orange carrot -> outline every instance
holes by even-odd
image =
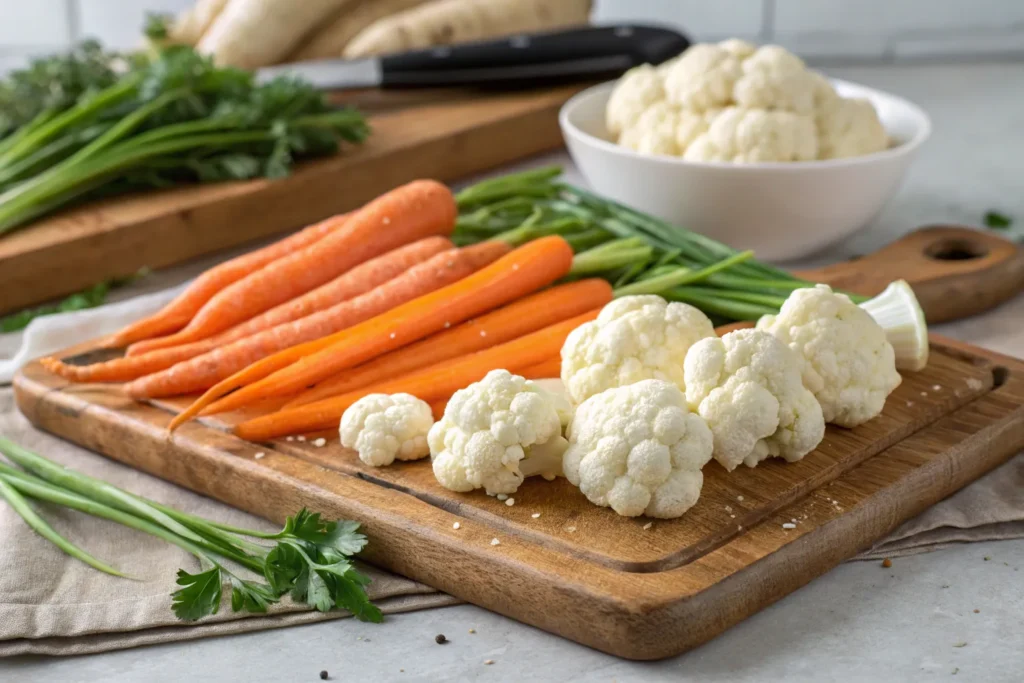
[[[522,370],[518,371],[518,374],[528,379],[538,379],[558,377],[560,373],[561,363],[561,359],[558,355],[548,360]],[[429,403],[435,420],[439,420],[443,417],[447,404],[450,400],[450,396]],[[289,405],[285,404],[278,409],[288,409]]]
[[[364,386],[435,364],[441,361],[469,354],[510,340],[608,303],[612,297],[612,287],[604,280],[594,278],[553,287],[519,300],[455,327],[437,333],[420,341],[374,359],[350,370],[346,370],[292,399],[284,408],[290,408],[349,392]]]
[[[284,324],[346,301],[372,290],[438,253],[453,248],[450,240],[442,237],[429,237],[370,260],[317,289],[209,339],[87,366],[68,365],[54,359],[44,359],[40,362],[50,371],[73,381],[84,382],[117,382],[128,381],[169,368],[176,364],[225,346],[232,342]],[[339,325],[345,323],[345,317],[338,315],[334,323]],[[368,312],[373,309],[363,307]]]
[[[335,428],[345,410],[361,397],[371,393],[408,393],[429,402],[448,397],[457,390],[481,379],[491,370],[503,368],[515,373],[548,361],[559,353],[569,333],[580,325],[596,318],[601,309],[595,309],[589,312],[503,344],[459,358],[445,361],[423,370],[388,380],[348,393],[288,410],[284,410],[243,422],[234,429],[237,436],[252,441],[264,441],[282,436]]]
[[[207,303],[184,329],[172,335],[139,343],[136,352],[151,351],[207,338],[322,285],[361,262],[407,243],[432,235],[448,235],[453,227],[457,211],[450,189],[437,181],[417,180],[391,191],[352,213],[342,228],[301,250],[278,260],[222,290]]]
[[[510,248],[505,242],[490,241],[462,249],[454,249],[440,253],[367,293],[296,321],[286,323],[228,344],[159,372],[142,377],[125,386],[125,393],[134,398],[153,398],[190,393],[208,388],[251,364],[279,351],[338,332],[383,313],[398,305],[460,280],[504,255]]]
[[[111,348],[121,347],[134,342],[176,332],[187,324],[203,305],[221,290],[271,262],[312,244],[344,224],[350,214],[345,214],[332,217],[308,227],[272,244],[227,261],[203,273],[182,293],[156,313],[132,324],[108,338],[104,345]]]
[[[232,410],[268,396],[278,396],[296,393],[336,373],[423,338],[450,325],[456,324],[533,292],[565,275],[570,270],[573,254],[572,249],[562,237],[548,236],[527,243],[486,268],[461,281],[405,304],[345,331],[319,340],[301,348],[296,347],[266,359],[257,367],[249,367],[210,389],[170,424],[172,429],[198,414],[204,408],[231,391],[239,390],[220,402],[222,410]]]

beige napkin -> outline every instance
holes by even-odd
[[[191,556],[156,539],[107,522],[71,512],[43,509],[44,516],[67,538],[141,580],[129,581],[106,576],[68,557],[33,533],[6,505],[0,504],[0,603],[0,657],[25,653],[71,655],[279,627],[344,616],[340,614],[320,615],[282,604],[265,616],[238,616],[227,610],[194,626],[176,621],[171,612],[169,592],[177,568],[196,569],[197,563]],[[1024,537],[1024,453],[908,522],[857,559],[873,559],[929,551],[952,543]],[[0,389],[0,433],[46,456],[140,494],[196,514],[247,527],[269,528],[268,524],[246,514],[135,471],[33,429],[14,409],[11,389]],[[1024,296],[988,315],[938,329],[942,333],[1013,355],[1024,356]],[[369,593],[386,614],[453,604],[458,601],[419,583],[367,567],[373,579]]]

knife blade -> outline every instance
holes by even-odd
[[[637,65],[645,63],[659,64],[681,53],[691,43],[683,34],[661,26],[622,24],[543,33],[518,35],[497,40],[438,47],[385,56],[352,60],[336,59],[308,61],[263,68],[257,71],[257,81],[264,82],[285,76],[302,78],[325,90],[372,88],[474,87],[491,89],[531,87],[582,80],[614,77]]]

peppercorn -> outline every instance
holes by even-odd
[[[448,642],[447,637],[443,634],[439,634],[435,636],[435,642],[438,644],[444,644]]]

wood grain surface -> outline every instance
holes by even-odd
[[[163,268],[201,255],[298,228],[335,213],[347,211],[400,184],[419,177],[452,181],[561,146],[562,140],[557,121],[557,110],[581,86],[572,86],[549,90],[498,95],[457,96],[434,91],[399,98],[400,109],[390,109],[383,104],[395,99],[370,98],[372,135],[363,146],[347,148],[341,155],[301,164],[291,176],[276,181],[263,180],[205,185],[121,197],[82,206],[29,225],[0,238],[0,269],[3,273],[0,301],[0,314],[80,290],[112,277],[129,275],[144,267]]]
[[[702,499],[678,520],[626,519],[590,504],[568,483],[528,480],[515,495],[512,507],[480,493],[454,495],[435,484],[426,461],[369,469],[338,444],[334,433],[323,448],[298,440],[258,444],[243,442],[212,423],[190,423],[169,438],[165,428],[174,410],[127,400],[112,385],[70,385],[32,363],[15,381],[18,406],[35,425],[142,470],[279,523],[302,506],[362,522],[370,539],[368,560],[479,605],[615,655],[637,659],[660,659],[692,648],[867,547],[902,522],[1009,458],[1024,445],[1024,362],[935,337],[929,367],[910,375],[889,399],[882,416],[852,431],[830,427],[821,446],[798,464],[770,461],[728,474],[715,463],[708,464]]]

